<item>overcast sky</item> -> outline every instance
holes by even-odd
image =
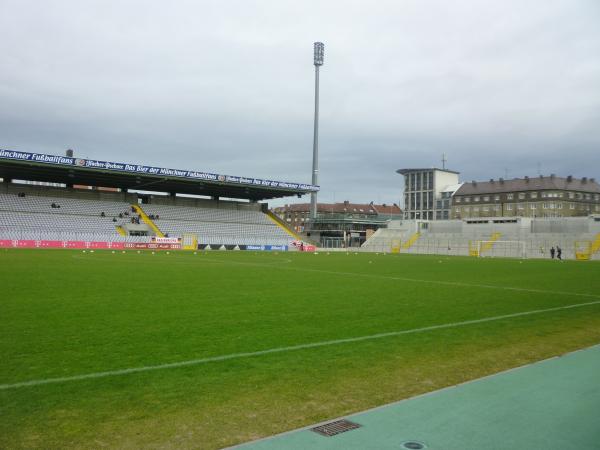
[[[60,154],[73,147],[76,156],[300,182],[310,182],[314,101],[313,41],[325,42],[325,65],[321,68],[320,201],[399,202],[403,178],[394,171],[399,168],[440,166],[442,152],[447,154],[449,168],[460,171],[462,180],[508,177],[551,173],[600,178],[600,0],[390,1],[151,1],[58,1],[0,0],[0,148]]]

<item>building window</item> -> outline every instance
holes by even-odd
[[[538,193],[536,192],[531,192],[530,194],[530,198],[535,199],[538,197]]]
[[[479,212],[479,207],[473,207],[473,212]]]
[[[455,200],[456,203],[461,203],[461,197],[456,197]]]
[[[482,207],[482,211],[487,212],[489,211],[489,208],[487,206],[483,206],[485,207]]]
[[[489,196],[484,196],[483,199],[484,202],[488,202],[489,200]]]
[[[585,199],[587,200],[591,200],[591,195],[589,194],[585,194]]]
[[[517,209],[522,210],[524,209],[524,204],[520,203],[517,205]]]
[[[556,206],[557,206],[557,209],[561,209],[563,208],[563,204],[559,202]]]
[[[537,204],[532,203],[531,205],[530,203],[530,208],[531,210],[535,210],[537,206],[535,205]]]
[[[574,203],[570,203],[569,205],[569,209],[573,210],[575,209],[575,205]]]
[[[494,198],[495,201],[499,201],[500,199],[500,195],[495,195]]]
[[[474,198],[474,202],[479,202],[480,198],[479,196],[475,196]]]
[[[573,192],[569,192],[568,194],[568,198],[571,199],[575,198],[574,197],[574,193]]]
[[[519,199],[521,200],[525,199],[525,193],[519,193],[518,196]]]
[[[465,202],[468,203],[472,200],[471,199],[470,197],[465,197]]]
[[[510,193],[508,195],[507,193],[507,198],[508,200],[512,200],[514,198],[514,194]]]
[[[508,211],[512,211],[512,204],[507,204],[506,206],[506,210]]]

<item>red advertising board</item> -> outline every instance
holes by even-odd
[[[102,241],[69,241],[47,240],[5,240],[0,240],[0,248],[57,248],[80,249],[121,249],[125,248],[125,243],[110,242]]]
[[[126,243],[124,248],[141,249],[151,249],[162,250],[181,249],[181,244],[170,244],[148,243]]]
[[[306,244],[302,241],[294,241],[290,244],[295,247],[300,251],[307,252],[315,252],[316,250],[316,246],[308,244]]]

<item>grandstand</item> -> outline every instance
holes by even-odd
[[[49,240],[64,241],[69,240],[92,241],[140,242],[145,239],[140,236],[121,235],[117,230],[117,226],[122,228],[130,214],[131,204],[120,201],[92,200],[59,196],[45,196],[33,189],[29,188],[20,190],[21,195],[12,193],[0,193],[0,239],[21,240]]]
[[[158,238],[168,237],[176,244],[166,248],[178,248],[184,236],[191,235],[201,248],[221,248],[286,249],[297,237],[282,224],[270,218],[266,204],[258,203],[259,199],[302,194],[315,190],[312,186],[171,169],[167,169],[10,151],[0,151],[0,175],[6,181],[0,184],[0,239],[5,246],[76,247],[73,243],[101,243],[102,248],[112,248],[124,243],[151,244]],[[112,191],[72,189],[73,184],[122,186]],[[148,187],[167,191],[169,195],[128,192],[135,187]],[[55,184],[63,183],[64,187],[33,185],[29,183],[16,183],[11,180],[32,180]],[[198,192],[207,193],[209,198],[188,197]],[[187,198],[176,194],[188,194]]]
[[[530,219],[526,218],[497,218],[469,220],[455,220],[428,222],[424,221],[391,221],[386,228],[380,229],[366,241],[360,250],[367,251],[392,252],[394,247],[403,253],[453,255],[491,257],[510,257],[547,258],[551,247],[562,247],[563,257],[573,259],[577,257],[576,252],[578,243],[589,243],[589,258],[594,259],[600,258],[600,217],[596,216],[583,217]]]
[[[239,204],[232,204],[236,209],[230,208],[216,208],[150,204],[143,207],[146,214],[159,218],[153,220],[161,232],[170,236],[182,236],[187,233],[198,235],[201,243],[212,245],[220,244],[225,245],[271,245],[284,246],[289,244],[293,237],[272,221],[263,212],[246,208]]]

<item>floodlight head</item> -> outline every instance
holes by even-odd
[[[314,45],[314,64],[315,66],[319,66],[323,65],[324,61],[324,44],[321,42],[315,42]]]

